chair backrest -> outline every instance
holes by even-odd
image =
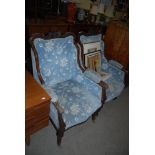
[[[106,63],[107,63],[107,60],[104,55],[104,43],[102,39],[102,34],[92,34],[94,35],[88,34],[81,34],[79,37],[80,43],[82,47],[82,50],[84,55],[83,60],[86,66],[87,62],[85,61],[88,59],[86,59],[89,55],[89,57],[92,56],[93,52],[95,55],[95,53],[98,54],[96,53],[100,54],[98,56],[96,55],[96,58],[99,59],[99,64],[100,68],[96,71],[99,71],[101,68],[101,64]],[[87,65],[86,67],[88,67]],[[95,59],[95,56],[94,57]]]
[[[32,53],[31,51],[32,57],[32,61],[34,77],[38,82],[38,78],[42,83],[44,80],[45,84],[51,85],[68,80],[75,76],[78,72],[82,72],[81,71],[78,64],[78,50],[76,44],[74,44],[74,36],[72,35],[69,35],[58,38],[51,38],[53,39],[42,37],[31,37],[30,41],[32,48]],[[37,67],[37,62],[35,61],[38,61],[39,67]],[[42,79],[39,78],[40,75]]]

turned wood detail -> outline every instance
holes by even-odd
[[[106,90],[108,87],[108,86],[105,82],[101,81],[98,83],[102,88],[102,98],[101,96],[102,106],[104,104],[106,99],[107,99],[106,96]]]
[[[92,116],[92,121],[95,122],[95,120],[98,115],[98,114],[102,108],[105,102],[106,98],[106,90],[108,87],[108,86],[105,82],[101,81],[97,84],[100,85],[102,87],[102,91],[101,100],[102,104],[100,108],[95,111]]]
[[[58,114],[59,128],[58,128],[54,125],[54,126],[56,130],[57,139],[57,143],[60,147],[62,137],[63,137],[66,125],[63,119],[62,114],[64,111],[64,110],[57,101],[56,103],[53,103],[56,109]],[[53,122],[51,123],[54,124]]]
[[[57,143],[60,147],[62,137],[63,137],[65,129],[66,124],[65,124],[61,113],[59,111],[58,113],[59,127],[59,129],[57,131]]]

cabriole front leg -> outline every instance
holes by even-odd
[[[57,144],[60,146],[63,135],[64,135],[65,127],[66,126],[63,120],[62,115],[62,114],[58,112],[59,126],[59,130],[58,128],[56,135],[57,133]]]
[[[103,106],[104,103],[106,99],[106,89],[108,88],[106,83],[103,82],[103,81],[99,81],[101,82],[97,84],[100,85],[102,88],[102,94],[101,99],[102,105],[98,110],[93,113],[92,117],[92,121],[95,122],[96,117],[97,117],[99,112]]]

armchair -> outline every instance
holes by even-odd
[[[30,38],[31,49],[32,63],[33,71],[33,75],[35,79],[47,92],[51,97],[50,111],[49,116],[57,132],[57,142],[59,146],[61,144],[61,140],[64,134],[64,131],[76,125],[86,121],[91,115],[93,120],[94,120],[99,111],[102,107],[106,97],[105,91],[106,85],[103,81],[99,81],[96,83],[90,79],[83,73],[84,69],[80,67],[79,62],[79,57],[78,47],[75,43],[74,35],[69,33],[65,35],[58,38],[49,38],[43,35],[39,34]]]
[[[102,80],[103,81],[108,85],[108,89],[106,89],[106,95],[107,97],[106,102],[107,102],[119,96],[121,93],[124,87],[124,71],[122,71],[123,66],[117,62],[113,60],[108,61],[104,55],[104,43],[102,39],[102,35],[100,34],[91,35],[82,33],[80,34],[79,35],[79,43],[81,47],[81,61],[82,67],[86,69],[86,70],[84,73],[85,75],[94,81]]]

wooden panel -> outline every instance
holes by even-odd
[[[25,77],[26,82],[25,89],[25,105],[26,109],[30,108],[45,102],[50,102],[50,97],[42,87],[33,79],[32,75],[29,74],[31,73],[26,72]]]
[[[127,26],[121,23],[113,22],[108,26],[104,39],[105,43],[105,56],[109,59],[113,59],[121,63],[124,67],[124,69],[128,70],[129,64],[129,31]]]
[[[27,132],[27,128],[28,129],[36,126],[34,125],[37,124],[43,120],[46,119],[50,120],[49,119],[49,112],[47,112],[47,113],[41,116],[36,116],[32,119],[30,120],[26,120],[25,123],[26,132]]]
[[[49,119],[49,112],[50,108],[49,106],[51,99],[50,97],[40,85],[35,81],[30,73],[26,71],[25,78],[25,131],[26,141],[28,145],[30,141],[30,135],[42,128],[48,125]]]
[[[27,128],[25,135],[26,137],[36,132],[44,127],[46,127],[48,125],[49,121],[49,119],[47,118],[44,119],[38,122],[33,124],[31,127]]]
[[[54,25],[53,27],[53,24],[50,28],[50,32],[59,32],[64,33],[68,31],[68,25]]]
[[[66,22],[66,17],[56,16],[51,17],[42,19],[37,18],[26,20],[26,26],[28,34],[28,36],[30,36],[35,33],[42,33],[53,32],[58,31],[63,33],[68,32],[75,32],[73,33],[78,34],[79,31],[81,31],[93,33],[101,32],[101,33],[105,34],[106,27],[104,26],[98,25],[91,23],[84,22],[80,23],[71,24],[71,23]]]
[[[45,26],[47,27],[40,25],[32,25],[28,27],[28,31],[29,35],[30,36],[35,33],[46,33],[50,31],[50,26]]]
[[[48,115],[49,113],[49,103],[39,106],[36,106],[30,109],[26,110],[25,117],[27,123],[28,123],[33,120],[36,119],[34,120],[38,120],[38,117],[40,119],[41,118]]]
[[[55,32],[59,32],[64,33],[68,31],[68,25],[29,25],[28,30],[29,36],[30,36],[35,33],[42,33]]]
[[[77,36],[78,34],[78,33],[82,31],[88,33],[97,33],[101,31],[101,27],[96,25],[90,24],[71,24],[73,25],[69,25],[69,31],[75,33]]]

